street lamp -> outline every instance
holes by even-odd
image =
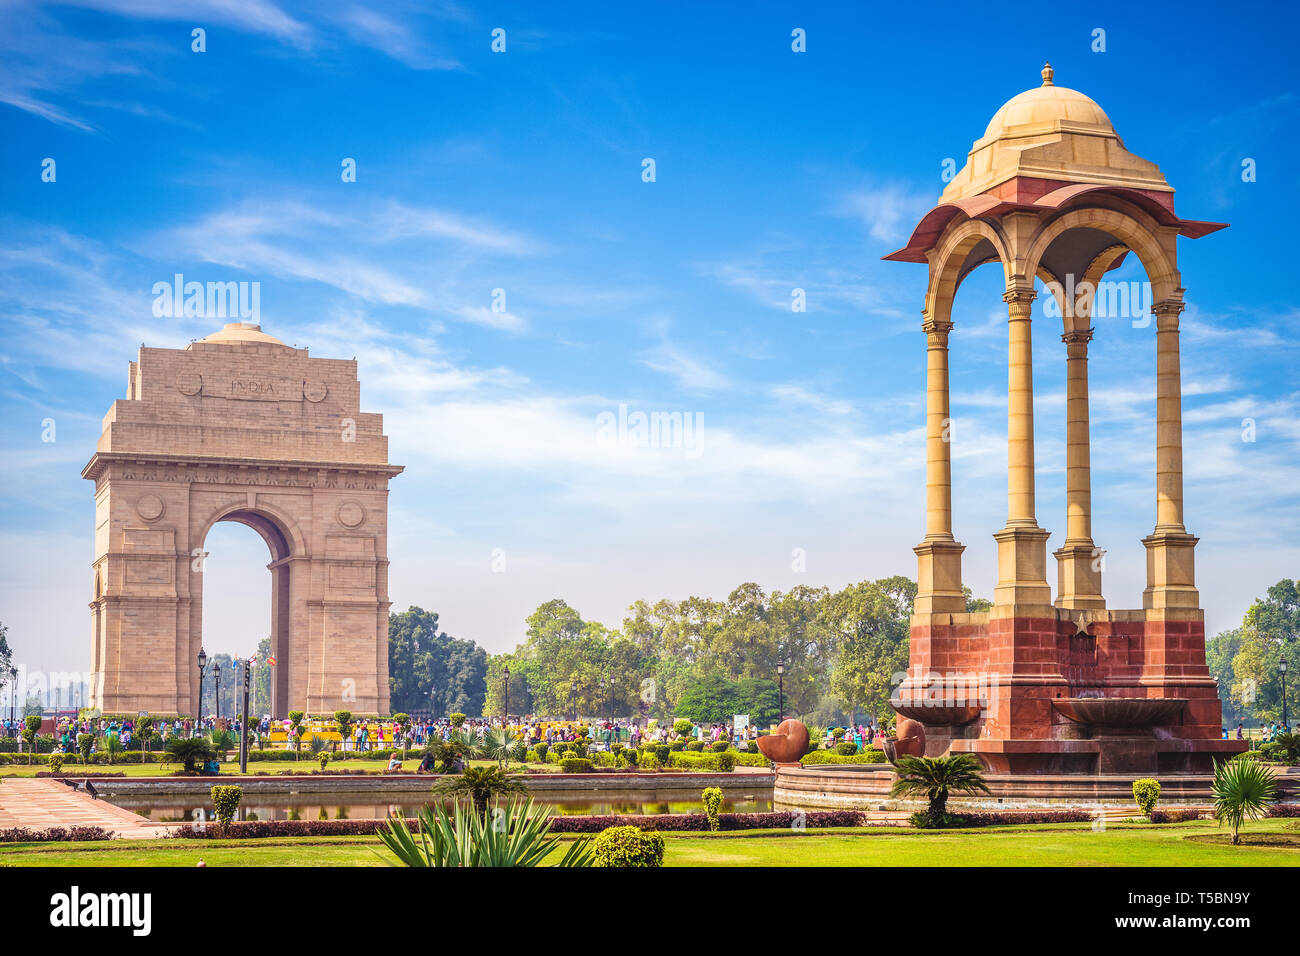
[[[16,681],[18,673],[16,666],[10,666],[10,696],[11,700],[10,715],[10,723],[13,724],[15,720]]]
[[[776,667],[778,676],[779,692],[779,724],[784,718],[783,685],[783,676],[785,668],[785,663],[783,658],[778,658]]]
[[[196,728],[201,719],[201,706],[203,687],[204,673],[208,662],[208,658],[202,646],[197,656],[197,662],[199,673],[199,688],[198,701],[196,705]]]
[[[577,693],[577,685],[576,681],[572,681],[570,687],[571,695],[571,699],[573,707],[573,720],[577,721],[577,701],[576,697]]]
[[[505,723],[509,724],[509,687],[510,671],[508,665],[503,668],[505,685],[504,694],[504,703]]]
[[[1288,664],[1286,657],[1282,657],[1279,662],[1279,669],[1281,677],[1282,687],[1282,721],[1284,728],[1289,728],[1286,692],[1286,679]]]
[[[215,719],[220,720],[221,686],[221,666],[214,661],[215,697]]]

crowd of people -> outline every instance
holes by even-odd
[[[1272,742],[1281,734],[1291,733],[1290,727],[1286,724],[1275,721],[1270,724],[1261,724],[1259,730],[1259,743],[1266,743]],[[1239,740],[1245,739],[1248,735],[1244,727],[1244,722],[1239,722],[1235,732],[1235,738]],[[1222,729],[1222,739],[1229,740],[1229,731],[1226,727]]]

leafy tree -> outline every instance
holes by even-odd
[[[5,688],[12,679],[11,670],[13,665],[12,658],[12,651],[7,640],[7,627],[0,622],[0,689]]]
[[[432,710],[436,715],[458,711],[473,716],[482,716],[487,685],[488,654],[472,641],[458,640],[439,630],[437,614],[412,605],[406,612],[389,615],[389,657],[390,705],[394,710],[413,711]]]
[[[749,714],[752,724],[764,726],[776,720],[779,709],[779,695],[776,681],[747,678],[734,681],[718,676],[702,677],[677,703],[675,712],[700,723],[729,723],[736,714]]]
[[[876,716],[886,713],[895,675],[905,670],[908,664],[910,619],[912,605],[916,595],[916,584],[905,577],[896,576],[850,586],[830,597],[823,612],[828,625],[839,636],[838,655],[831,677],[831,687],[841,699],[863,707]]]
[[[1267,589],[1267,596],[1252,603],[1240,628],[1224,632],[1207,642],[1207,661],[1219,682],[1219,692],[1226,712],[1245,720],[1278,721],[1282,716],[1282,684],[1279,665],[1284,655],[1292,667],[1293,676],[1300,668],[1300,587],[1295,580],[1284,579]],[[1293,677],[1287,680],[1287,710],[1289,715],[1300,713],[1300,680]]]

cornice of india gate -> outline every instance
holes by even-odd
[[[279,474],[296,481],[298,476],[341,475],[348,474],[377,479],[389,479],[403,472],[405,466],[374,462],[341,462],[177,455],[121,452],[96,452],[82,470],[82,478],[97,481],[111,464],[136,464],[141,472],[130,475],[130,480],[188,481],[239,484],[266,484],[268,476]]]

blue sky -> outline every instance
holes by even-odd
[[[196,281],[260,281],[263,329],[318,356],[359,358],[364,410],[384,413],[392,460],[406,466],[390,497],[391,599],[438,610],[448,631],[499,651],[514,645],[535,605],[557,595],[613,627],[633,599],[725,594],[745,579],[781,589],[916,572],[911,547],[923,534],[923,266],[881,262],[939,196],[943,160],[962,162],[994,112],[1052,61],[1057,81],[1101,103],[1130,150],[1161,165],[1184,217],[1228,221],[1231,229],[1179,247],[1189,307],[1183,318],[1187,527],[1199,536],[1198,577],[1211,631],[1232,625],[1269,583],[1298,573],[1299,354],[1289,225],[1300,211],[1294,179],[1298,98],[1291,46],[1298,16],[1283,4],[1229,16],[1190,5],[1026,5],[1022,16],[877,4],[553,4],[377,5],[94,0],[70,5],[0,2],[0,319],[0,613],[21,659],[38,670],[88,667],[92,489],[79,475],[139,345],[180,347],[220,321],[153,318],[150,286],[179,272]],[[1100,318],[1092,352],[1095,540],[1109,551],[1105,591],[1112,607],[1140,606],[1144,536],[1154,523],[1154,331]],[[1005,315],[998,276],[984,268],[960,289],[952,338],[955,523],[971,587],[992,595],[995,532],[1005,519]],[[267,630],[266,548],[248,528],[219,525],[207,542],[205,641],[210,650],[248,651]],[[1064,348],[1046,316],[1034,325],[1040,521],[1058,548],[1064,531]],[[702,449],[611,450],[597,440],[597,415],[628,408],[702,415]],[[791,52],[792,29],[807,30],[807,53]],[[192,28],[206,29],[206,53],[191,52]],[[790,311],[794,287],[806,289],[807,312]],[[43,158],[56,159],[57,182],[41,182]],[[341,182],[343,159],[357,160],[357,182]],[[1242,442],[1242,419],[1256,419],[1257,441]],[[1257,182],[1242,182],[1242,159],[1256,160]],[[1106,52],[1091,52],[1093,28],[1106,30]],[[490,51],[493,29],[506,30],[506,52]],[[642,182],[644,158],[656,160],[656,182]],[[507,312],[490,309],[496,288],[506,290]],[[41,441],[44,419],[56,421],[57,441]],[[793,549],[806,553],[806,572],[792,570]],[[1116,277],[1143,279],[1132,261]]]

